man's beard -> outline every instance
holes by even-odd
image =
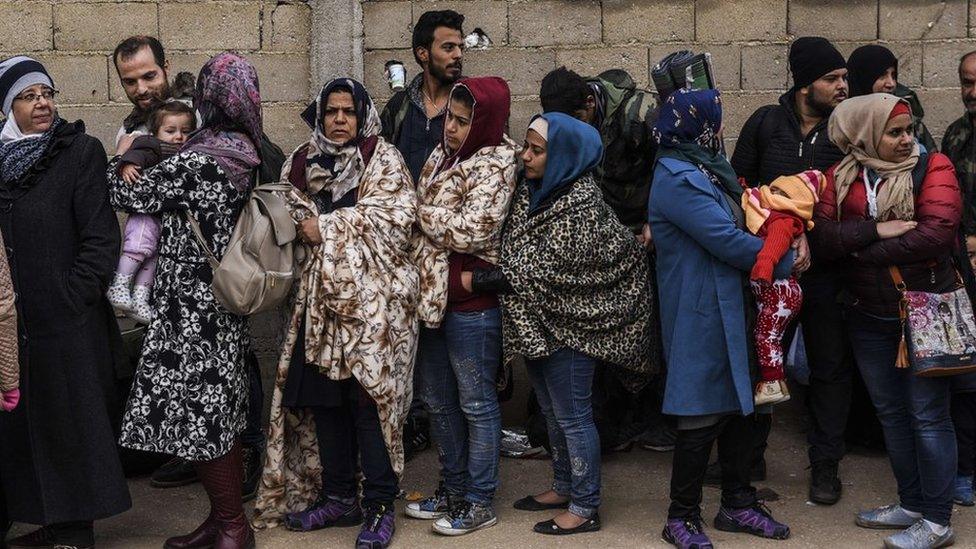
[[[834,109],[834,106],[829,103],[831,102],[824,102],[815,97],[815,92],[811,89],[809,94],[807,94],[805,100],[807,107],[816,113],[822,118],[828,118]]]
[[[168,80],[167,80],[165,84],[158,94],[156,93],[150,93],[149,96],[150,101],[147,107],[143,108],[138,104],[142,99],[137,98],[134,100],[130,99],[133,103],[136,111],[147,113],[165,102],[170,98],[171,92],[170,86]]]
[[[440,84],[446,87],[453,84],[462,78],[462,61],[458,61],[452,65],[458,67],[457,77],[448,71],[448,66],[443,69],[431,63],[429,67],[431,76],[435,78]]]

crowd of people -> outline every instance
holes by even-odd
[[[524,368],[532,388],[527,422],[551,456],[552,482],[511,504],[520,511],[554,513],[533,527],[541,535],[572,535],[601,529],[601,454],[634,444],[674,452],[663,539],[681,549],[711,549],[701,510],[703,484],[718,483],[722,494],[713,528],[773,539],[790,537],[751,484],[764,477],[773,406],[790,398],[783,355],[801,337],[809,358],[809,501],[826,506],[840,501],[844,435],[860,379],[876,412],[898,491],[891,504],[855,513],[858,527],[896,530],[883,543],[890,549],[932,549],[953,544],[952,505],[972,505],[976,450],[976,373],[931,378],[904,367],[906,290],[943,294],[961,289],[976,296],[976,51],[958,61],[964,113],[935,144],[916,95],[898,81],[898,58],[882,45],[863,45],[846,59],[823,37],[800,37],[790,45],[791,90],[749,117],[727,159],[721,91],[683,88],[661,97],[639,88],[625,71],[611,68],[589,79],[561,66],[540,82],[541,112],[524,128],[508,128],[511,100],[508,82],[495,76],[464,76],[463,15],[448,10],[423,13],[414,27],[411,48],[421,72],[380,111],[363,84],[345,76],[328,81],[301,116],[310,131],[301,146],[285,157],[263,134],[260,90],[255,67],[242,55],[225,51],[208,60],[194,80],[181,73],[172,86],[165,51],[156,38],[137,35],[120,43],[112,60],[133,109],[121,124],[114,158],[77,123],[59,117],[55,81],[39,61],[19,55],[0,64],[0,399],[0,548],[94,548],[94,522],[128,510],[127,451],[158,456],[151,483],[163,487],[202,482],[211,510],[197,529],[164,542],[167,549],[255,547],[255,530],[280,525],[299,532],[358,525],[357,549],[386,549],[394,540],[405,463],[429,438],[438,449],[439,485],[401,510],[444,536],[464,535],[495,525],[502,431],[499,395],[512,387],[512,368]],[[255,185],[271,181],[303,253],[288,300],[267,429],[260,426],[264,398],[246,317],[227,310],[211,284]],[[946,336],[959,355],[976,352],[973,321],[939,305]],[[147,325],[136,367],[129,365],[116,315]],[[40,529],[6,541],[10,521],[39,525]],[[129,214],[122,235],[116,213]],[[256,497],[252,518],[242,503]]]

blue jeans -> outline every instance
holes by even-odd
[[[469,312],[447,312],[439,329],[421,328],[417,365],[420,370],[420,395],[429,412],[431,437],[438,448],[442,479],[447,490],[454,495],[463,495],[468,502],[490,506],[498,485],[501,426],[501,416],[496,389],[496,376],[501,360],[501,315],[498,307],[483,311]]]
[[[884,431],[885,442],[896,481],[901,505],[907,510],[921,513],[926,519],[941,525],[949,525],[952,509],[953,484],[957,465],[957,445],[950,413],[951,378],[925,378],[914,376],[909,369],[897,369],[895,365],[900,338],[900,322],[896,319],[883,319],[852,310],[848,314],[847,324],[856,360]]]
[[[600,504],[601,477],[600,472],[601,461],[599,436],[594,422],[591,401],[593,380],[596,363],[592,358],[568,348],[562,348],[548,357],[527,361],[527,371],[546,421],[552,453],[553,481],[552,488],[559,496],[570,496],[569,512],[588,519],[596,513]]]

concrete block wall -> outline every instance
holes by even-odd
[[[787,57],[790,40],[802,35],[822,35],[834,41],[845,56],[860,45],[880,41],[900,57],[900,80],[917,89],[926,111],[926,122],[938,138],[949,123],[962,114],[956,71],[959,55],[976,49],[976,0],[859,0],[833,1],[807,0],[469,0],[450,1],[406,0],[363,0],[364,77],[370,90],[381,102],[390,96],[382,72],[387,59],[403,60],[411,76],[419,71],[410,52],[410,27],[425,10],[449,7],[466,15],[465,31],[481,26],[496,44],[489,50],[466,53],[465,73],[471,75],[496,74],[509,79],[513,94],[512,134],[523,132],[529,117],[539,110],[537,96],[540,79],[550,70],[563,64],[587,76],[612,67],[626,68],[642,86],[650,86],[649,70],[666,54],[682,48],[712,52],[717,81],[725,94],[726,134],[732,144],[746,118],[760,105],[773,103],[790,84]]]
[[[33,55],[46,65],[61,93],[58,104],[63,116],[70,120],[83,118],[90,133],[100,138],[109,152],[113,151],[115,133],[131,107],[121,87],[111,57],[111,52],[122,39],[135,34],[148,34],[158,37],[164,44],[171,67],[171,78],[178,71],[197,73],[204,62],[213,54],[226,49],[234,49],[244,54],[256,65],[260,79],[266,132],[283,147],[289,150],[308,136],[298,117],[309,97],[310,62],[309,53],[311,16],[309,5],[304,1],[233,0],[140,0],[126,1],[104,0],[0,0],[0,57],[21,54]]]

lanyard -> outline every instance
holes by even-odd
[[[869,177],[869,170],[865,167],[862,171],[862,175],[866,191],[869,218],[873,219],[877,219],[877,189],[881,182],[881,177],[873,178]]]

